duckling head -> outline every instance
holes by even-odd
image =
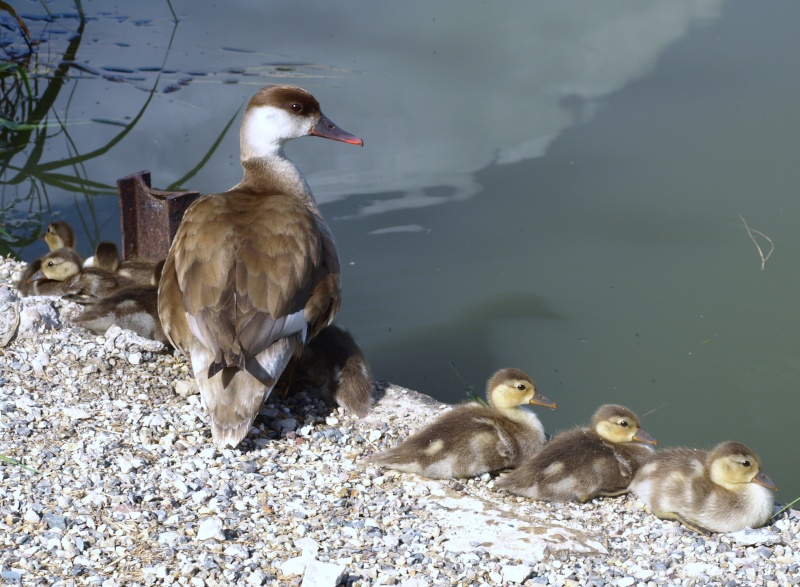
[[[113,272],[117,270],[119,266],[119,256],[117,246],[111,242],[103,241],[98,244],[95,250],[94,258],[92,266],[101,269]]]
[[[526,404],[533,404],[545,406],[554,409],[558,406],[537,391],[535,382],[523,371],[511,368],[505,368],[496,372],[488,381],[486,393],[489,404],[496,409],[511,409]]]
[[[51,251],[54,251],[63,248],[74,248],[75,244],[75,238],[74,233],[71,227],[67,222],[61,221],[56,221],[49,224],[45,232],[42,236]]]
[[[757,456],[745,446],[736,442],[724,442],[711,451],[708,457],[707,466],[711,480],[715,483],[731,491],[741,490],[749,483],[755,483],[772,490],[778,489],[774,482],[761,469],[760,461]]]
[[[57,281],[65,281],[80,273],[81,267],[81,260],[72,248],[62,248],[53,251],[41,259],[41,263],[40,270],[31,277],[29,281],[32,281],[44,278]]]
[[[631,410],[619,405],[609,404],[600,407],[592,418],[592,428],[605,440],[615,443],[625,443],[635,441],[656,445],[657,441],[642,429],[638,418]]]

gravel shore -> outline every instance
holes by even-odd
[[[467,585],[645,586],[656,585],[800,585],[800,516],[792,509],[763,529],[702,537],[674,523],[655,519],[633,498],[598,499],[588,504],[546,504],[495,492],[490,475],[466,481],[437,482],[370,466],[368,456],[395,444],[447,407],[428,397],[387,383],[376,382],[374,411],[364,419],[349,420],[310,391],[292,394],[285,400],[269,399],[247,440],[235,450],[215,450],[187,362],[157,343],[116,328],[99,337],[69,323],[79,307],[56,298],[18,298],[10,279],[23,265],[4,258],[0,266],[0,454],[22,465],[0,460],[0,583],[31,585],[301,585],[309,587],[400,585],[404,587]]]

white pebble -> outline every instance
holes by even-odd
[[[197,540],[202,541],[210,539],[225,540],[223,529],[223,521],[217,516],[213,516],[208,518],[207,518],[200,523],[197,533]]]

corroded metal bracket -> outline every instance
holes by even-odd
[[[117,183],[121,213],[122,253],[123,259],[140,258],[158,261],[166,258],[170,246],[184,213],[189,206],[200,195],[197,191],[169,192],[152,189],[151,184],[150,172],[146,170],[118,179]]]

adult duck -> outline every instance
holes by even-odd
[[[310,134],[361,146],[364,141],[338,128],[321,111],[318,101],[308,92],[295,86],[273,85],[261,89],[249,102],[242,120],[240,134],[241,162],[244,172],[243,180],[225,193],[202,196],[187,210],[166,259],[158,294],[158,308],[163,330],[174,346],[190,357],[196,380],[209,415],[213,440],[218,447],[237,446],[247,434],[251,424],[292,356],[301,352],[305,341],[327,326],[338,311],[340,300],[340,267],[334,239],[301,172],[284,154],[285,142]]]

